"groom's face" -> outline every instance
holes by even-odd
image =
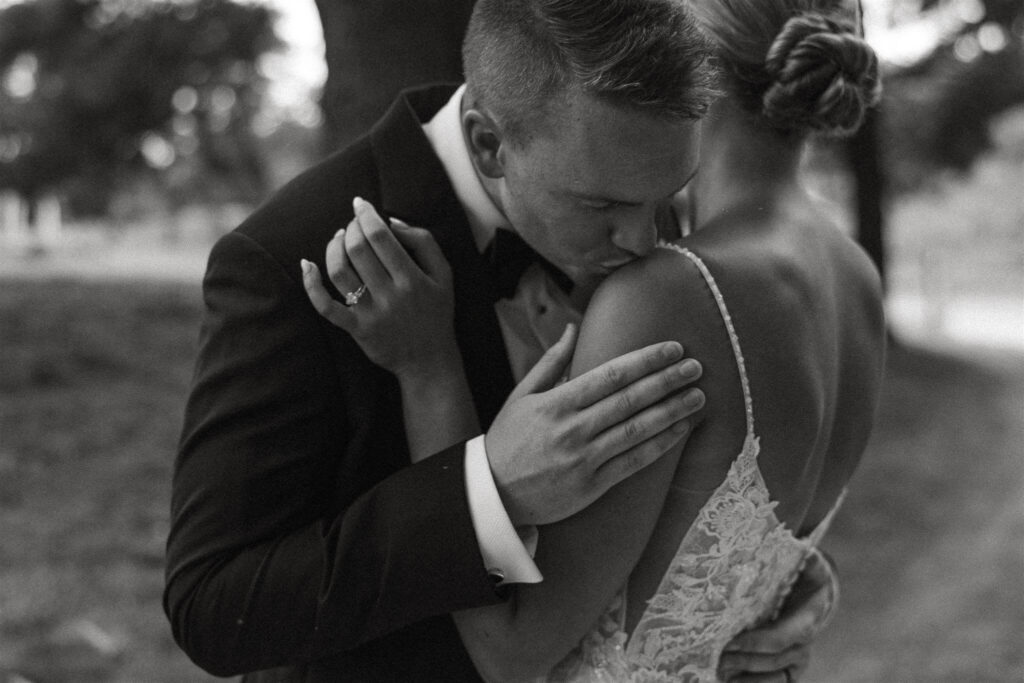
[[[699,121],[669,121],[582,94],[553,103],[543,125],[523,146],[501,145],[496,156],[502,172],[495,185],[502,210],[525,241],[578,282],[600,277],[655,248],[657,237],[655,216],[690,180],[697,169],[700,129]]]

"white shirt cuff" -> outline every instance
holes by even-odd
[[[525,527],[519,531],[513,526],[501,500],[487,459],[483,434],[467,442],[465,450],[465,473],[468,501],[472,522],[487,572],[497,579],[497,585],[516,583],[539,583],[543,578],[532,558],[536,549],[538,532],[535,526]]]

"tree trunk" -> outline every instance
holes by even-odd
[[[323,28],[328,75],[321,103],[324,113],[327,150],[332,150],[345,145],[366,131],[381,116],[400,89],[423,83],[462,81],[461,43],[474,0],[315,0]]]
[[[884,287],[886,283],[886,265],[884,205],[886,189],[885,175],[879,144],[879,126],[880,110],[871,109],[859,131],[847,141],[847,157],[854,176],[857,219],[857,239],[878,268]]]

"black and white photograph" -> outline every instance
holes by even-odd
[[[1024,680],[1024,4],[1019,0],[0,0],[0,683],[421,683],[1019,683]]]

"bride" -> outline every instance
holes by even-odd
[[[508,602],[453,615],[463,641],[482,676],[488,680],[669,681],[729,680],[745,673],[778,673],[758,680],[794,680],[806,665],[806,649],[793,648],[776,657],[771,669],[753,667],[742,633],[775,618],[804,567],[827,570],[816,550],[865,447],[877,402],[882,370],[884,332],[878,276],[862,251],[839,231],[797,182],[797,166],[808,133],[847,134],[856,129],[878,93],[877,60],[857,32],[858,16],[842,9],[840,0],[689,0],[692,10],[717,48],[725,96],[714,104],[703,125],[700,171],[689,191],[689,233],[614,272],[593,293],[575,343],[572,327],[516,390],[566,370],[574,377],[616,356],[657,341],[678,340],[703,366],[704,415],[683,451],[665,457],[623,482],[581,513],[541,529],[535,558],[545,577],[542,583],[516,585]],[[350,309],[329,298],[316,268],[304,267],[306,289],[317,311],[339,326],[400,330],[400,334],[359,336],[365,351],[374,358],[397,357],[386,347],[411,348],[451,335],[450,271],[426,233],[393,221],[390,236],[409,250],[436,297],[422,298],[422,292],[376,292]],[[406,403],[407,436],[414,461],[479,430],[464,378],[447,376],[451,399],[441,404]],[[364,257],[345,248],[379,217],[365,209],[327,248],[327,265],[340,292],[350,290]],[[375,308],[372,301],[417,296],[436,308],[405,322]]]

